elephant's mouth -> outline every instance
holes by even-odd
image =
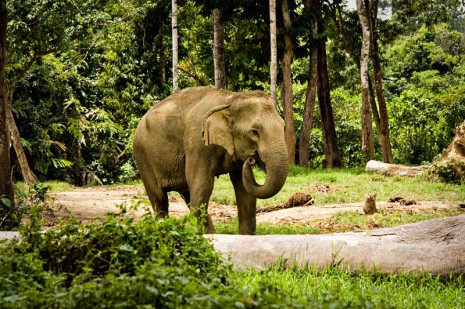
[[[266,174],[266,166],[264,162],[261,159],[257,151],[255,151],[247,160],[248,164],[251,166],[256,166],[263,170]]]

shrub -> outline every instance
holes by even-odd
[[[220,286],[224,288],[228,267],[223,265],[219,256],[190,218],[180,220],[168,219],[154,222],[150,215],[140,222],[134,223],[132,219],[110,214],[105,223],[93,223],[86,227],[73,218],[61,224],[56,228],[43,233],[39,218],[41,212],[36,208],[32,216],[30,225],[22,231],[22,241],[11,244],[4,250],[0,251],[0,308],[37,307],[108,307],[117,305],[127,307],[148,304],[156,307],[199,306],[215,303],[222,297],[217,291]]]

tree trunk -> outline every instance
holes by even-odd
[[[361,114],[362,128],[362,158],[364,163],[368,162],[373,157],[374,149],[374,145],[372,129],[372,121],[370,105],[369,74],[368,68],[370,48],[370,40],[371,36],[370,31],[370,26],[363,0],[356,0],[357,7],[357,11],[362,29],[362,42],[360,64],[361,83],[362,93],[362,110]]]
[[[277,56],[276,25],[276,0],[269,0],[270,18],[270,47],[271,51],[270,60],[270,93],[276,105],[277,101],[277,95],[276,91],[277,81]]]
[[[160,59],[161,77],[161,81],[163,86],[165,86],[167,82],[167,73],[166,62],[167,64],[166,55],[166,47],[163,39],[162,37],[160,44],[161,44],[160,51]],[[165,26],[163,23],[161,26],[160,32],[163,33],[164,33]]]
[[[215,85],[217,88],[226,89],[227,86],[225,69],[224,48],[224,35],[225,31],[220,9],[216,8],[213,9],[214,23],[214,48],[213,52],[214,56],[214,69]]]
[[[322,269],[326,267],[336,267],[353,271],[362,270],[377,273],[396,273],[405,272],[422,274],[426,271],[434,276],[440,275],[446,278],[450,275],[460,275],[465,273],[465,256],[463,252],[465,245],[465,215],[435,219],[391,228],[379,229],[365,232],[318,235],[271,235],[255,236],[233,235],[209,235],[215,249],[219,252],[239,270],[245,270],[251,267],[259,269],[264,269],[277,264],[283,267],[298,267],[305,268],[312,266]]]
[[[393,176],[397,175],[402,176],[418,176],[429,170],[431,167],[430,165],[412,166],[406,166],[397,164],[393,164],[371,160],[367,162],[365,169],[368,172],[373,172],[389,176]]]
[[[13,185],[11,179],[10,145],[10,133],[8,129],[7,117],[8,95],[7,97],[5,82],[5,73],[6,59],[7,23],[6,0],[1,0],[0,3],[0,196],[5,196],[14,204],[14,194]],[[0,216],[1,212],[2,207],[0,207]]]
[[[377,129],[383,156],[383,161],[389,163],[393,162],[392,150],[390,140],[388,115],[386,102],[383,89],[381,69],[377,39],[376,22],[377,17],[378,1],[373,1],[373,4],[369,11],[371,24],[371,38],[372,44],[371,57],[373,62],[376,96],[377,96],[379,111],[379,126]]]
[[[8,95],[8,99],[6,111],[6,115],[8,124],[13,141],[13,145],[18,161],[23,179],[26,184],[34,184],[39,182],[39,180],[31,169],[27,160],[24,148],[22,144],[20,134],[15,121],[11,108],[10,98],[13,96]]]
[[[309,148],[311,132],[313,124],[313,115],[316,98],[318,79],[317,48],[316,44],[310,44],[309,69],[306,96],[303,119],[300,139],[299,144],[299,166],[308,167],[308,148]],[[309,30],[312,38],[312,39],[316,38],[318,31],[317,22],[314,17]],[[315,7],[315,0],[306,0],[304,3],[304,8],[309,14]]]
[[[284,49],[282,69],[283,74],[282,91],[282,96],[284,113],[285,127],[285,135],[288,153],[289,164],[295,164],[295,150],[296,140],[294,130],[293,96],[292,87],[292,76],[291,67],[293,50],[292,49],[292,39],[289,33],[291,26],[291,20],[287,0],[282,1],[282,9],[285,33],[284,36]]]
[[[318,33],[322,38],[318,40],[317,63],[318,61],[318,99],[322,120],[323,146],[325,157],[325,161],[322,166],[328,168],[337,167],[343,167],[343,163],[340,154],[337,143],[337,139],[330,96],[330,90],[326,56],[326,39],[324,36],[324,30],[323,21],[319,12],[318,17]]]
[[[177,92],[179,90],[178,81],[178,35],[177,12],[177,0],[172,0],[172,60],[173,88],[173,92]]]

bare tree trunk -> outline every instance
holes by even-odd
[[[161,75],[162,85],[165,86],[167,81],[167,71],[166,66],[165,66],[167,62],[166,59],[166,47],[163,39],[163,35],[162,35],[160,51],[160,61]],[[160,32],[163,33],[164,33],[165,26],[166,25],[162,24]]]
[[[276,0],[269,0],[270,14],[270,46],[271,50],[270,71],[270,88],[271,96],[277,104],[277,96],[276,92],[277,80],[277,52],[276,29]]]
[[[13,145],[18,161],[23,179],[26,184],[34,184],[39,182],[39,180],[31,169],[27,160],[24,148],[22,145],[20,134],[15,121],[11,108],[10,98],[13,96],[8,95],[8,99],[6,111],[6,116],[10,131],[13,141]]]
[[[214,57],[214,65],[215,85],[217,88],[226,89],[227,86],[225,69],[224,48],[224,35],[225,31],[220,9],[216,8],[213,9],[214,21],[214,47],[213,51]]]
[[[177,92],[179,90],[178,81],[178,35],[177,12],[177,0],[172,0],[172,60],[173,88],[173,92]]]
[[[6,91],[5,80],[6,51],[7,21],[6,0],[1,0],[0,3],[0,196],[6,196],[14,204],[14,194],[13,185],[11,179],[10,143],[10,133],[8,129],[7,116],[6,118],[7,112],[8,100]]]
[[[292,76],[291,67],[293,50],[292,49],[292,38],[287,32],[291,26],[291,22],[287,0],[284,0],[282,4],[282,10],[285,30],[284,39],[284,49],[282,69],[283,75],[282,92],[285,126],[285,135],[288,154],[288,160],[290,164],[295,164],[295,151],[296,139],[294,131],[293,97],[292,86]]]
[[[310,142],[310,137],[313,124],[313,115],[316,99],[318,80],[317,46],[314,43],[310,48],[309,67],[309,71],[307,88],[303,119],[300,139],[299,144],[299,166],[308,167],[308,150]],[[317,36],[318,32],[317,22],[314,17],[309,30],[313,39]],[[315,0],[306,0],[304,3],[304,8],[308,13],[315,9]]]
[[[393,159],[392,150],[390,141],[389,124],[386,100],[384,94],[382,81],[381,66],[379,56],[379,52],[377,40],[376,21],[377,17],[378,1],[372,1],[372,6],[369,11],[371,24],[371,37],[372,45],[371,56],[373,63],[374,74],[376,95],[378,100],[379,114],[379,126],[377,129],[383,156],[383,161],[387,163],[392,163]]]
[[[318,44],[318,99],[322,120],[323,146],[325,157],[325,161],[322,166],[327,168],[338,167],[343,167],[343,163],[340,154],[337,143],[337,139],[330,96],[330,90],[326,56],[326,40],[324,37],[324,30],[323,21],[321,17],[321,13],[318,13],[318,34],[324,38],[319,39]]]
[[[366,14],[366,9],[362,0],[356,0],[357,7],[357,11],[362,29],[362,42],[360,64],[361,83],[362,91],[362,110],[361,114],[362,124],[362,157],[364,163],[368,162],[373,156],[374,152],[372,126],[372,120],[370,106],[369,74],[368,69],[370,46],[370,38],[371,38],[369,21]]]

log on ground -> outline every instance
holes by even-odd
[[[403,176],[416,176],[420,175],[431,167],[429,165],[413,166],[408,166],[397,164],[393,164],[381,162],[373,160],[367,161],[367,163],[365,168],[367,172],[374,172],[390,176],[398,175]]]
[[[278,264],[283,267],[303,267],[315,266],[321,269],[332,266],[353,270],[365,270],[371,272],[399,273],[404,272],[421,274],[427,272],[433,275],[447,276],[451,274],[456,275],[465,273],[465,214],[459,216],[435,219],[391,228],[386,228],[363,232],[314,235],[270,235],[256,236],[234,235],[210,235],[214,247],[239,270],[245,270],[250,268],[263,269]]]

